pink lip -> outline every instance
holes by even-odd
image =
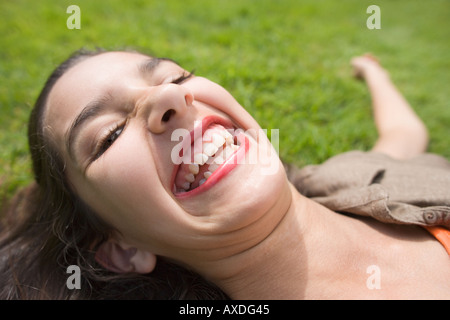
[[[208,190],[223,178],[230,172],[240,163],[241,163],[249,149],[249,139],[242,133],[236,138],[240,141],[240,146],[227,161],[220,166],[203,184],[193,190],[187,192],[175,194],[176,198],[186,198],[195,196]],[[234,128],[233,124],[230,120],[215,116],[207,116],[202,120],[201,124],[197,125],[190,133],[190,138],[191,146],[194,142],[194,138],[196,138],[203,135],[206,130],[213,124],[219,124],[226,128]],[[181,165],[175,165],[172,175],[170,187],[174,185],[175,178],[180,166]],[[190,141],[187,138],[182,141]],[[199,131],[201,127],[201,132]]]

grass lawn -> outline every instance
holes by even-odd
[[[171,57],[187,69],[218,82],[230,91],[266,129],[280,129],[279,150],[281,157],[300,166],[310,163],[318,163],[333,155],[352,149],[369,149],[377,136],[372,120],[369,96],[365,86],[352,78],[349,63],[352,56],[370,52],[378,56],[400,89],[427,124],[431,135],[430,150],[450,158],[450,40],[450,2],[446,0],[421,1],[417,0],[377,1],[353,0],[279,0],[152,0],[71,1],[37,0],[0,1],[0,168],[1,192],[9,194],[32,180],[26,137],[26,123],[33,104],[48,75],[56,65],[77,49],[101,47],[112,49],[131,47],[159,56]],[[370,30],[366,27],[367,7],[376,3],[381,9],[381,30]],[[65,11],[70,4],[77,4],[81,10],[81,29],[68,30],[66,22],[70,15]]]

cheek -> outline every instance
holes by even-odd
[[[92,165],[87,172],[87,181],[79,184],[78,191],[85,200],[102,218],[129,238],[139,241],[151,242],[160,230],[166,230],[170,226],[177,209],[173,205],[173,201],[163,186],[148,144],[144,145],[143,141],[135,136],[125,135],[115,143],[117,143]]]
[[[142,138],[136,137],[136,135],[125,133],[116,142],[97,162],[89,173],[96,180],[115,193],[133,193],[148,188],[153,185],[158,178],[156,174],[155,163],[148,146],[141,142]]]

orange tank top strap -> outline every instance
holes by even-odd
[[[429,231],[444,247],[449,255],[450,255],[450,230],[440,226],[425,226],[425,229]]]

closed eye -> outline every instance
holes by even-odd
[[[192,77],[194,75],[194,71],[190,72],[186,72],[184,71],[180,76],[172,80],[171,79],[171,83],[176,84],[180,84]]]
[[[121,125],[117,124],[111,129],[110,129],[104,137],[102,137],[96,147],[92,161],[96,160],[101,156],[110,148],[123,132],[125,125]]]

